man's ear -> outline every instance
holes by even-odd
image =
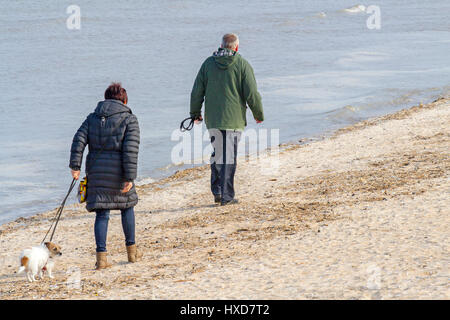
[[[239,45],[237,45],[235,49],[236,53],[238,51]]]

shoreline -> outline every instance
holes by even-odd
[[[330,130],[303,137],[298,137],[291,141],[281,142],[279,146],[280,150],[284,148],[290,149],[294,146],[309,144],[329,138],[330,138],[342,132],[350,130],[350,128],[354,129],[355,126],[363,126],[367,125],[373,121],[378,121],[392,117],[394,117],[398,114],[402,114],[408,110],[415,110],[420,107],[429,105],[443,99],[450,99],[450,98],[441,96],[440,97],[424,105],[423,103],[404,108],[394,112],[375,117],[371,117],[351,124],[346,125],[340,128]],[[205,167],[209,168],[209,164],[205,164],[195,165],[191,164],[186,168],[169,170],[168,174],[162,174],[160,178],[142,177],[136,185],[137,189],[154,184],[158,185],[165,184],[161,181],[172,181],[176,176],[183,175],[181,172]],[[56,211],[60,207],[59,206],[45,211],[41,211],[11,219],[6,221],[0,222],[0,227],[7,224],[18,221],[20,222],[30,219],[32,220],[38,216],[45,215]],[[65,205],[65,210],[72,206],[78,207],[79,203],[76,199],[70,201],[70,198],[74,198],[74,190],[72,193],[66,206]],[[247,155],[240,155],[237,161],[245,161],[244,159]],[[161,170],[168,166],[162,166],[164,167],[154,169],[157,170]],[[145,183],[142,182],[150,179],[152,182]],[[180,165],[173,165],[173,168],[175,168]],[[66,189],[61,191],[65,193]],[[182,164],[181,167],[186,166]],[[267,152],[267,149],[263,152]]]
[[[56,265],[55,279],[30,284],[21,276],[15,275],[18,254],[23,249],[40,241],[56,209],[0,225],[3,267],[0,273],[0,298],[6,299],[52,298],[63,299],[135,298],[140,299],[311,299],[336,299],[449,298],[448,265],[449,158],[449,140],[450,98],[440,98],[428,104],[408,108],[386,115],[365,120],[338,130],[328,136],[302,144],[282,144],[280,151],[281,170],[276,174],[261,175],[258,167],[240,159],[236,178],[238,206],[214,207],[209,190],[209,166],[205,165],[182,170],[155,182],[137,186],[140,202],[136,208],[137,242],[145,251],[144,261],[134,265],[126,263],[118,214],[112,212],[108,237],[108,247],[114,267],[100,272],[94,272],[93,214],[85,211],[84,205],[75,204],[67,206],[55,237],[65,253]],[[80,288],[68,285],[70,268],[79,271]],[[14,249],[6,245],[15,242]]]

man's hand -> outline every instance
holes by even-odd
[[[80,174],[80,170],[76,171],[77,170],[71,170],[71,174],[74,179],[77,180],[79,179]]]
[[[202,116],[198,116],[200,117],[193,122],[196,124],[198,124],[202,122],[203,120]]]
[[[122,193],[126,193],[130,191],[133,186],[133,182],[126,182],[124,183],[124,187],[121,191]]]

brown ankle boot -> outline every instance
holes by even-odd
[[[140,260],[142,258],[143,254],[140,250],[138,250],[135,244],[132,244],[134,245],[126,246],[128,258],[128,261],[133,263]]]
[[[96,269],[97,270],[104,269],[110,267],[111,267],[111,265],[107,260],[107,252],[97,252],[96,255],[97,261],[95,265]]]

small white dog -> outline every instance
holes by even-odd
[[[62,256],[61,249],[58,245],[50,242],[46,242],[38,246],[33,247],[30,249],[26,249],[21,253],[20,258],[20,265],[19,269],[16,273],[26,272],[27,279],[31,282],[36,281],[36,276],[38,275],[41,280],[43,277],[43,271],[47,271],[50,278],[53,278],[52,272],[54,265],[52,258],[56,256]]]

